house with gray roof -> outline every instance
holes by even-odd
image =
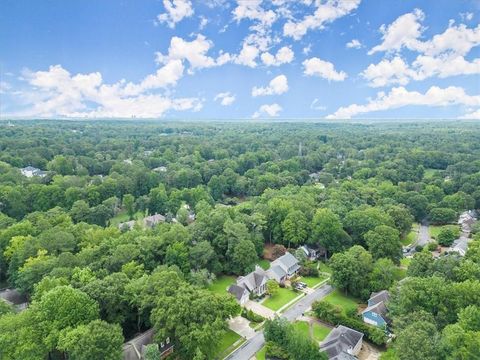
[[[14,289],[2,289],[4,290],[0,290],[0,301],[4,301],[5,302],[16,309],[16,310],[21,311],[25,310],[28,306],[28,301],[27,297],[19,292],[18,290]]]
[[[23,176],[30,178],[35,176],[38,177],[45,177],[47,174],[47,172],[43,171],[42,170],[31,166],[26,166],[28,167],[21,168],[20,170]]]
[[[132,339],[124,344],[122,349],[123,353],[123,360],[141,360],[145,359],[145,355],[146,345],[153,344],[157,346],[160,352],[162,359],[172,353],[174,348],[173,344],[168,337],[163,341],[159,343],[155,343],[154,338],[154,329],[150,329]]]
[[[166,217],[160,214],[153,214],[155,215],[148,216],[144,218],[144,225],[147,227],[152,228],[160,223],[162,223],[166,221]]]
[[[342,325],[339,325],[334,328],[320,345],[320,350],[325,352],[330,360],[350,360],[357,359],[356,355],[360,352],[362,346],[364,334],[355,330]]]
[[[280,274],[280,270],[274,270],[274,268],[278,266],[286,274],[286,278],[290,278],[295,275],[296,275],[300,268],[299,262],[290,252],[286,252],[285,254],[277,259],[271,263],[270,269],[274,272]]]
[[[136,223],[136,221],[134,220],[130,220],[132,221],[123,222],[119,224],[118,225],[118,229],[122,230],[120,231],[125,231],[132,230],[134,227]]]
[[[254,271],[245,276],[237,278],[237,285],[246,289],[250,293],[254,294],[256,296],[263,296],[266,291],[266,284],[268,277],[265,271],[260,267],[256,266]]]
[[[372,293],[368,301],[368,305],[366,309],[362,312],[362,317],[364,322],[375,326],[385,328],[389,322],[387,315],[388,310],[386,304],[390,297],[389,293],[387,290]]]
[[[237,285],[238,284],[233,284],[228,288],[228,292],[234,296],[239,304],[242,306],[249,300],[249,292],[245,287]]]

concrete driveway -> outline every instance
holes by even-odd
[[[228,323],[230,329],[244,338],[248,340],[254,336],[255,336],[255,331],[249,325],[249,321],[241,316],[237,316],[229,320]]]
[[[269,319],[273,319],[275,316],[275,312],[272,310],[254,301],[249,300],[244,305],[246,309],[251,310],[255,313],[265,318]]]

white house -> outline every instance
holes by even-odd
[[[30,178],[35,176],[40,177],[45,177],[47,173],[46,172],[39,169],[31,166],[26,166],[28,167],[22,168],[20,170],[23,176]]]

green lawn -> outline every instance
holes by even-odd
[[[319,277],[302,277],[298,280],[301,282],[305,282],[306,283],[308,287],[312,288],[327,278],[328,277],[320,275]]]
[[[240,339],[242,337],[236,333],[229,329],[228,329],[221,339],[215,351],[215,357],[221,359],[222,359],[234,348],[230,349],[236,341]]]
[[[318,341],[322,341],[327,337],[331,330],[331,329],[323,325],[316,323],[314,323],[313,326],[313,333],[314,339]]]
[[[235,277],[233,276],[221,275],[208,287],[209,290],[215,293],[220,294],[226,294],[228,288],[231,284],[235,283]]]
[[[416,223],[412,225],[412,228],[408,235],[400,241],[402,241],[402,245],[407,246],[411,244],[416,241],[418,235],[419,225],[420,224]]]
[[[331,329],[327,327],[317,323],[313,323],[313,340],[318,341],[323,341],[329,333],[330,333]],[[303,321],[298,321],[293,324],[295,329],[304,337],[310,338],[310,332],[309,325],[307,322]]]
[[[263,305],[274,311],[278,310],[279,309],[301,294],[302,293],[297,293],[290,289],[284,288],[279,288],[279,291],[273,296],[267,298],[262,304]]]
[[[322,272],[326,273],[331,274],[332,272],[329,266],[323,262],[319,262],[319,271]]]
[[[403,266],[407,268],[409,267],[411,260],[411,258],[402,258],[400,261],[401,266]]]
[[[114,217],[110,219],[110,225],[113,226],[118,226],[120,223],[129,221],[130,219],[126,211],[122,211]],[[139,211],[134,214],[134,218],[135,220],[139,220],[144,218],[145,214]]]
[[[269,261],[265,259],[261,259],[258,263],[259,266],[263,268],[261,269],[268,270],[270,266],[270,262]]]
[[[255,356],[257,360],[266,360],[266,348],[265,346],[258,352],[257,352]]]
[[[437,169],[432,169],[428,168],[424,170],[424,179],[431,179],[434,175],[438,173],[440,171]]]
[[[432,238],[436,239],[441,230],[442,226],[438,225],[430,225],[429,228],[429,234]]]
[[[324,298],[324,301],[326,301],[334,305],[337,305],[343,308],[344,312],[345,312],[350,309],[357,309],[358,305],[357,301],[354,299],[345,295],[337,289],[335,289],[335,290]]]

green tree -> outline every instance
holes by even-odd
[[[135,200],[134,196],[130,194],[127,194],[123,196],[123,206],[126,210],[130,220],[131,220],[134,218],[135,210]]]
[[[271,296],[274,296],[279,290],[279,285],[276,281],[271,279],[272,280],[268,280],[266,284],[267,289],[267,293]]]
[[[429,252],[418,252],[414,254],[414,255],[409,265],[407,272],[407,276],[420,277],[427,277],[433,275],[433,268],[434,260],[432,254]]]
[[[374,263],[372,273],[371,272],[370,288],[372,292],[377,292],[382,290],[389,289],[393,284],[395,279],[396,269],[394,264],[391,259],[385,258],[381,258]]]
[[[445,246],[449,246],[453,244],[454,240],[458,237],[459,233],[458,229],[453,229],[453,228],[449,226],[446,226],[442,227],[436,238],[439,244]]]
[[[396,352],[399,360],[421,359],[430,360],[435,360],[439,359],[439,344],[440,338],[435,325],[427,322],[415,322],[408,326],[398,334],[395,344]]]
[[[232,260],[233,264],[232,263],[233,268],[237,274],[245,274],[253,271],[256,262],[258,258],[256,251],[255,246],[250,240],[241,240],[234,248]]]
[[[116,324],[109,324],[101,320],[95,320],[87,324],[80,325],[73,329],[67,329],[60,335],[58,348],[67,353],[70,359],[81,360],[101,359],[110,360],[117,360],[121,358],[122,354],[122,345],[124,340],[120,326]]]
[[[310,243],[323,246],[329,254],[342,251],[348,247],[351,243],[351,237],[343,230],[342,225],[338,216],[328,209],[318,209],[315,214],[312,221],[312,233]]]
[[[305,243],[309,233],[309,225],[306,217],[303,212],[299,210],[295,210],[288,213],[281,225],[283,233],[284,239],[284,243],[290,248],[293,243],[294,248]]]
[[[365,240],[368,246],[368,248],[374,259],[389,258],[393,261],[398,264],[402,255],[402,246],[399,237],[399,231],[393,228],[385,225],[380,225],[369,231],[364,236]]]

